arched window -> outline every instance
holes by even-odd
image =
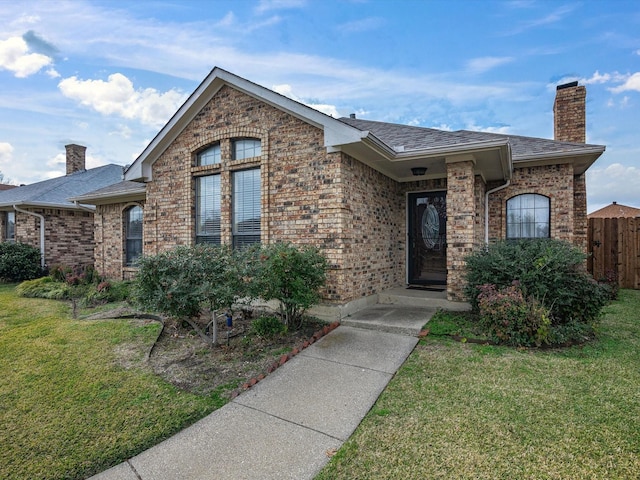
[[[507,215],[507,239],[532,238],[546,238],[550,236],[550,201],[549,197],[537,194],[523,194],[515,196],[508,200],[506,205]]]
[[[221,159],[221,153],[220,144],[218,143],[204,150],[197,154],[196,161],[197,166],[211,165],[220,163]]]
[[[260,139],[248,138],[243,138],[239,139],[232,140],[232,160],[238,160],[260,156],[261,154],[261,143]]]
[[[143,224],[143,209],[139,206],[132,206],[125,210],[124,220],[125,222],[125,262],[126,266],[130,266],[134,265],[136,261],[142,254]]]

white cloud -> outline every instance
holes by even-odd
[[[302,99],[293,93],[291,85],[287,84],[283,84],[279,85],[274,85],[271,89],[278,93],[294,100],[314,109],[331,116],[337,118],[342,116],[338,111],[335,105],[317,103],[311,102],[307,102]]]
[[[300,8],[306,5],[306,0],[261,0],[255,10],[256,13],[261,14],[273,10],[287,9],[296,8]]]
[[[485,127],[476,125],[475,123],[471,123],[466,125],[465,129],[468,130],[482,132],[500,134],[510,134],[511,126],[491,126]]]
[[[592,76],[591,78],[586,79],[582,79],[582,83],[585,84],[600,84],[609,82],[612,78],[612,75],[608,73],[602,74],[600,74],[598,70]]]
[[[12,37],[0,42],[0,69],[12,71],[17,78],[24,78],[34,74],[52,63],[52,59],[45,55],[38,53],[29,53],[29,47],[23,38],[19,37]]]
[[[599,168],[593,167],[587,170],[587,186],[589,197],[593,199],[594,203],[599,203],[608,204],[616,200],[618,203],[633,206],[638,206],[638,185],[640,185],[640,168],[635,166],[624,165],[620,163],[614,163],[604,168]]]
[[[627,77],[623,84],[616,87],[609,89],[614,93],[619,93],[625,91],[635,91],[640,92],[640,72],[637,72]]]
[[[10,143],[4,142],[0,142],[0,165],[5,164],[10,164],[12,160],[13,156],[14,147]]]
[[[119,73],[110,74],[107,81],[99,80],[81,80],[74,76],[62,80],[59,84],[60,91],[67,97],[78,101],[83,105],[91,108],[105,115],[117,115],[127,119],[135,119],[144,124],[159,127],[163,125],[175,112],[185,100],[186,95],[174,89],[162,93],[152,88],[135,90],[132,82],[125,76]]]
[[[467,64],[467,68],[472,71],[476,73],[482,73],[492,69],[499,66],[512,62],[515,59],[512,57],[496,57],[489,56],[485,57],[481,57],[470,60]]]

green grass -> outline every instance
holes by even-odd
[[[446,338],[429,336],[422,340],[360,426],[316,479],[638,479],[640,473],[640,291],[621,291],[620,300],[607,307],[598,334],[598,340],[586,345],[560,350],[526,350],[455,342]]]
[[[125,320],[89,321],[71,320],[69,304],[50,300],[18,298],[15,294],[13,285],[0,285],[0,364],[2,371],[0,378],[0,476],[3,480],[24,479],[80,479],[103,470],[128,458],[155,444],[219,407],[226,402],[217,391],[207,396],[199,396],[183,392],[143,369],[141,360],[159,332],[159,324]],[[139,361],[129,362],[139,366],[124,368],[118,360],[117,351],[130,350]]]

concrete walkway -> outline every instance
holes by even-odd
[[[390,380],[409,355],[418,341],[415,336],[433,312],[393,305],[376,305],[344,320],[343,324],[300,353],[267,377],[223,407],[167,440],[119,465],[91,478],[97,480],[296,479],[312,479],[328,461],[331,454],[347,440],[373,405]],[[399,333],[382,332],[387,324],[399,322]],[[369,328],[355,328],[344,324],[359,325]]]

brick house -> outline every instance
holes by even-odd
[[[140,253],[155,254],[175,246],[207,242],[237,245],[282,241],[319,246],[331,263],[324,299],[328,305],[339,305],[344,315],[374,301],[380,292],[395,286],[413,285],[446,289],[448,300],[461,300],[466,254],[496,239],[543,236],[568,240],[584,248],[586,243],[586,198],[585,171],[605,151],[603,146],[585,144],[585,87],[573,83],[558,87],[555,105],[555,140],[467,131],[446,131],[349,118],[334,118],[216,67],[126,171],[124,182],[75,198],[95,205],[96,269],[110,278],[129,278],[135,274],[135,259]]]
[[[123,167],[113,164],[87,170],[85,168],[85,158],[86,146],[71,144],[66,146],[66,175],[36,183],[0,191],[0,242],[19,242],[29,244],[40,249],[42,266],[49,266],[57,264],[70,266],[83,265],[90,265],[94,263],[94,216],[95,206],[70,201],[69,197],[83,194],[122,180]]]

